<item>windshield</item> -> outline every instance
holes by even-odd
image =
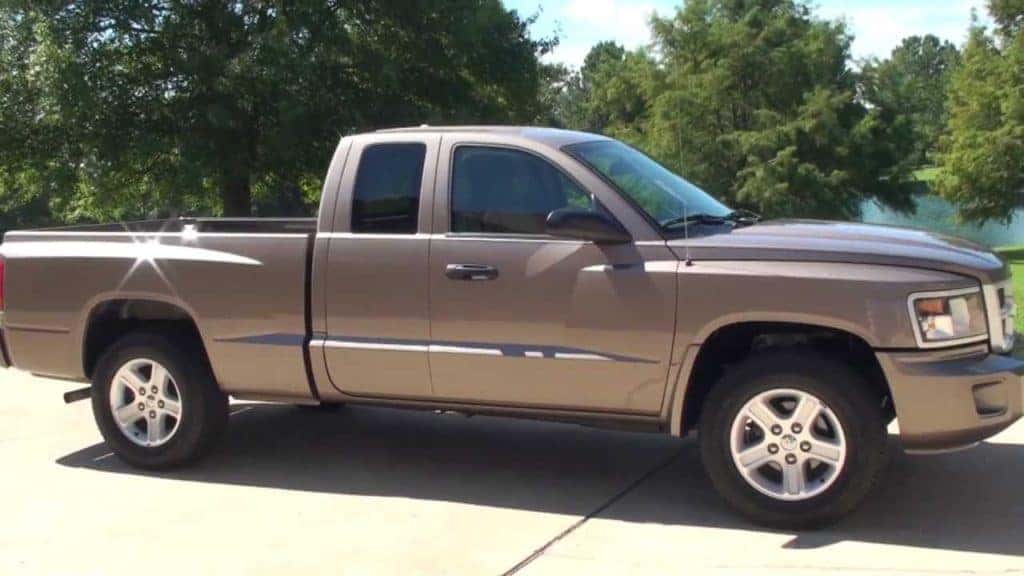
[[[567,150],[609,180],[654,220],[662,225],[691,215],[702,214],[718,217],[727,217],[731,210],[696,186],[670,171],[642,153],[620,142],[612,140],[602,140],[568,146]]]

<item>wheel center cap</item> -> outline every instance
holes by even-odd
[[[784,450],[788,451],[792,451],[796,448],[797,442],[796,438],[791,435],[785,435],[781,440],[781,445]]]

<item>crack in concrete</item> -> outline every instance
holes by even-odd
[[[599,515],[656,474],[666,468],[674,461],[679,458],[685,448],[680,448],[669,457],[643,474],[609,499],[545,543],[510,569],[503,573],[502,576],[510,576],[517,573],[542,555],[554,545],[575,531],[589,520]]]

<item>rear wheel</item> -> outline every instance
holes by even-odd
[[[174,467],[191,462],[207,453],[225,429],[228,413],[228,399],[218,388],[202,352],[157,333],[137,332],[126,336],[112,346],[98,362],[92,385],[92,407],[97,424],[107,444],[117,456],[135,466],[154,469]]]
[[[885,466],[887,451],[887,440],[882,410],[865,382],[845,364],[811,355],[790,352],[758,355],[742,363],[719,381],[706,398],[701,418],[700,441],[704,464],[717,490],[733,506],[758,523],[785,528],[807,528],[829,523],[852,511],[867,495]]]

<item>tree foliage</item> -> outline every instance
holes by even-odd
[[[981,26],[973,25],[963,56],[963,64],[953,75],[948,93],[950,114],[937,185],[939,193],[956,205],[962,217],[972,221],[1009,220],[1015,207],[1020,206],[1024,195],[1024,32],[1020,29],[1024,16],[1024,3],[1019,0],[992,0],[990,7],[996,26],[996,36],[989,35]]]
[[[772,216],[787,215],[854,217],[863,198],[874,197],[902,209],[909,206],[909,188],[903,185],[908,168],[901,162],[913,137],[909,128],[896,122],[890,109],[866,107],[858,97],[857,75],[849,68],[849,36],[843,24],[816,19],[807,5],[791,0],[690,0],[671,17],[652,19],[653,50],[628,51],[606,43],[594,47],[580,73],[578,114],[568,120],[579,127],[601,131],[636,144],[718,197]]]
[[[849,33],[843,23],[818,19],[806,0],[688,0],[671,16],[651,19],[653,45],[631,51],[610,41],[595,45],[579,70],[538,60],[557,40],[531,38],[528,29],[534,20],[505,9],[500,0],[366,0],[7,0],[0,3],[0,229],[58,222],[129,219],[176,213],[284,215],[306,213],[316,204],[325,166],[339,137],[355,131],[418,123],[542,123],[604,133],[633,143],[727,202],[772,216],[855,217],[864,199],[873,198],[898,209],[911,209],[912,170],[939,161],[936,189],[971,220],[1007,219],[1021,202],[1024,185],[1024,0],[989,0],[993,31],[974,26],[964,53],[932,36],[906,38],[887,59],[851,64]]]
[[[864,63],[861,76],[861,89],[864,100],[874,107],[885,110],[893,116],[893,122],[904,124],[900,129],[912,131],[913,145],[903,162],[912,168],[935,163],[934,153],[947,122],[946,95],[951,75],[959,64],[960,58],[959,50],[951,43],[931,35],[906,37],[892,52],[889,58],[884,60],[871,59]]]
[[[4,2],[0,8],[0,200],[4,212],[26,219],[67,221],[146,216],[154,210],[235,214],[302,212],[317,195],[322,174],[339,137],[356,130],[419,123],[532,121],[543,114],[539,93],[545,75],[536,58],[552,45],[529,37],[527,20],[505,9],[499,0],[417,0],[399,3],[385,1],[229,0],[55,0]]]

